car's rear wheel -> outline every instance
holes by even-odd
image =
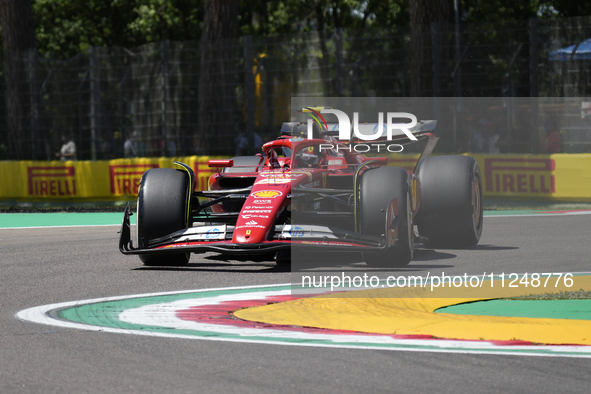
[[[380,167],[366,172],[361,176],[359,195],[360,208],[359,217],[359,229],[362,234],[387,237],[386,230],[386,224],[387,212],[392,201],[396,199],[398,212],[396,220],[398,224],[398,239],[395,245],[381,252],[363,252],[363,258],[368,266],[390,268],[407,265],[412,260],[414,251],[414,240],[413,221],[411,203],[411,196],[410,177],[406,169],[394,167]]]
[[[148,170],[142,177],[138,193],[137,212],[137,234],[139,246],[147,249],[150,241],[188,227],[188,218],[190,183],[188,174],[184,171],[173,169],[159,169]],[[188,263],[191,254],[185,253],[176,254],[148,254],[140,255],[141,261],[148,266],[182,266]]]
[[[416,220],[418,226],[419,234],[427,238],[426,246],[444,248],[468,248],[476,245],[479,241],[482,233],[483,221],[482,186],[482,179],[478,163],[473,157],[465,156],[434,156],[426,159],[420,166],[417,173],[421,186],[421,199],[419,211]]]

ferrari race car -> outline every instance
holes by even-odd
[[[119,246],[121,253],[138,255],[144,264],[150,266],[178,266],[187,264],[191,253],[216,252],[254,260],[290,261],[291,253],[301,250],[316,253],[337,251],[358,252],[369,266],[392,268],[406,265],[412,260],[416,243],[433,248],[467,248],[477,244],[481,236],[483,220],[481,173],[476,159],[468,156],[430,156],[438,139],[431,133],[437,121],[422,121],[410,131],[418,140],[414,142],[402,133],[388,140],[381,138],[359,147],[360,140],[352,139],[343,144],[337,137],[336,127],[317,128],[312,138],[306,138],[306,126],[295,122],[284,123],[279,138],[262,145],[263,155],[209,161],[209,166],[218,170],[210,177],[208,190],[195,191],[195,175],[190,167],[182,163],[175,163],[180,169],[161,168],[148,170],[140,181],[137,205],[137,246],[131,239],[130,218],[132,214],[129,205],[125,211]],[[408,143],[422,141],[426,144],[413,171],[388,165],[388,157],[381,157],[395,143],[395,152]]]

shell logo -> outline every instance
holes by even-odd
[[[252,192],[252,196],[259,198],[274,198],[282,195],[283,193],[279,191],[271,190],[263,190],[265,191],[260,191],[253,193]]]

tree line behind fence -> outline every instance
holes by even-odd
[[[0,159],[54,160],[63,135],[76,141],[78,159],[108,159],[129,156],[139,157],[199,155],[232,155],[236,153],[235,141],[240,133],[257,133],[264,139],[276,136],[282,122],[290,120],[290,100],[291,96],[344,97],[494,97],[552,97],[551,104],[540,108],[535,121],[520,122],[514,111],[500,111],[498,117],[485,120],[499,131],[498,150],[502,153],[537,153],[539,139],[548,115],[556,118],[562,137],[562,150],[568,153],[591,152],[591,134],[585,108],[591,96],[590,56],[583,51],[585,40],[591,37],[591,17],[543,21],[534,19],[518,24],[483,28],[476,26],[465,28],[456,36],[453,26],[434,24],[428,28],[409,31],[359,30],[336,30],[319,36],[318,32],[274,37],[244,37],[202,49],[196,41],[164,41],[135,48],[90,47],[89,51],[63,61],[55,55],[41,57],[33,50],[18,55],[13,61],[22,68],[18,82],[18,92],[7,92],[5,83],[0,86]],[[454,130],[438,130],[455,138],[441,138],[439,152],[470,152],[470,140],[477,130],[459,126]],[[509,138],[515,128],[521,128],[521,139]]]

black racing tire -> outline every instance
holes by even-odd
[[[190,181],[187,173],[180,170],[165,168],[149,169],[141,178],[138,195],[137,210],[137,234],[139,246],[143,249],[147,247],[149,241],[188,227],[188,206],[190,190]],[[177,254],[146,254],[140,255],[140,259],[146,266],[185,266],[189,261],[190,253],[179,253]]]
[[[263,164],[259,165],[261,159],[257,156],[241,156],[232,158],[233,162],[233,167],[227,167],[223,169],[223,173],[240,173],[245,172],[254,173],[259,167],[259,171],[263,168]]]
[[[419,210],[416,221],[420,235],[428,238],[424,246],[438,248],[469,248],[477,245],[481,237],[483,224],[482,181],[480,169],[478,163],[472,156],[435,156],[428,158],[420,164],[417,174],[421,188],[421,198]]]
[[[411,262],[414,252],[414,235],[411,199],[410,175],[405,169],[396,167],[380,167],[366,172],[362,175],[359,187],[359,229],[362,234],[378,236],[384,236],[387,211],[390,204],[394,199],[398,199],[398,212],[400,219],[398,226],[398,243],[381,252],[363,252],[363,258],[368,266],[386,268],[403,267]]]

